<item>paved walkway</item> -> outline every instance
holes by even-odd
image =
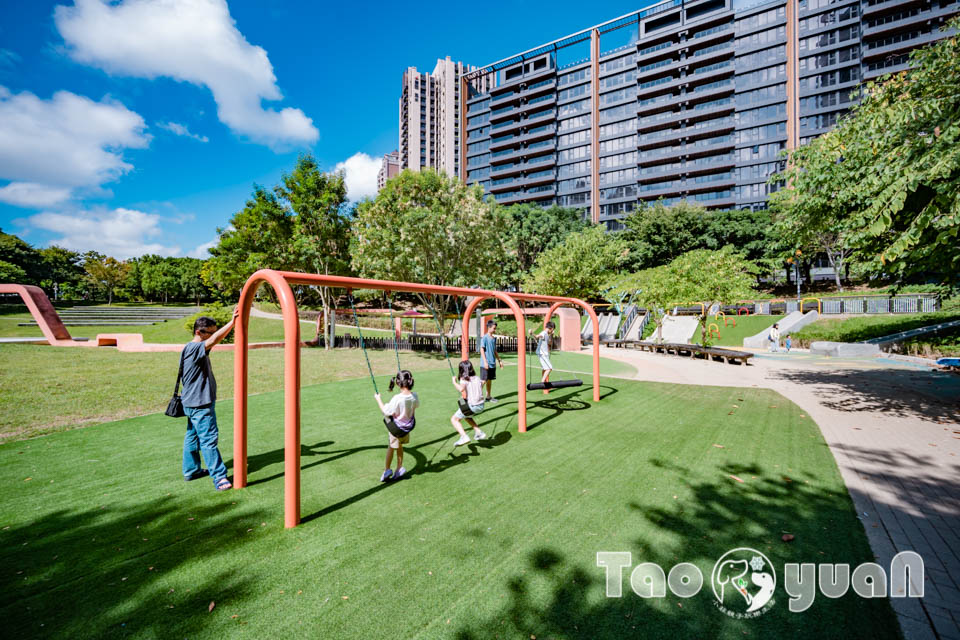
[[[698,385],[763,387],[773,389],[797,404],[815,419],[832,451],[879,564],[889,570],[891,558],[900,551],[916,550],[925,562],[924,598],[891,598],[907,640],[930,638],[960,640],[960,376],[883,358],[861,359],[834,359],[802,353],[758,355],[748,367],[629,350],[601,348],[601,355],[631,363],[639,369],[637,379]]]

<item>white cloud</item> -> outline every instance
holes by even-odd
[[[173,256],[182,254],[179,246],[166,246],[160,243],[150,241],[162,235],[159,215],[123,208],[107,210],[85,211],[70,213],[43,212],[29,217],[21,222],[30,228],[52,232],[55,236],[50,243],[81,252],[93,250],[121,259],[150,254]]]
[[[71,188],[59,187],[27,182],[14,182],[0,188],[0,201],[20,207],[31,208],[38,208],[51,207],[68,200],[71,194]]]
[[[206,243],[201,244],[188,253],[188,257],[205,259],[210,257],[209,249],[217,245],[219,241],[219,237],[218,237]]]
[[[122,156],[124,148],[143,148],[149,144],[150,137],[144,133],[145,123],[141,117],[121,104],[106,98],[99,102],[65,91],[59,91],[49,100],[43,100],[28,91],[14,94],[0,85],[0,180],[11,181],[0,190],[0,201],[21,206],[49,206],[67,199],[76,188],[97,188],[102,184],[113,180],[133,168]]]
[[[348,200],[357,201],[367,197],[375,197],[377,193],[377,179],[382,160],[378,158],[374,158],[362,152],[358,152],[345,161],[336,164],[334,171],[344,171]]]
[[[255,141],[275,147],[313,143],[318,137],[318,130],[301,110],[288,107],[278,111],[263,107],[262,102],[283,99],[265,49],[250,44],[236,27],[225,0],[128,0],[121,2],[102,0],[76,0],[73,7],[60,6],[55,9],[55,21],[72,57],[79,62],[99,67],[110,73],[149,78],[166,77],[208,87],[216,101],[220,120],[234,131]]]
[[[173,122],[165,122],[167,123],[158,122],[157,126],[170,132],[178,136],[188,137],[205,143],[210,141],[208,137],[195,134],[189,131],[188,127],[182,124]]]

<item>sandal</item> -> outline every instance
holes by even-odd
[[[232,484],[230,482],[228,478],[224,478],[217,482],[215,487],[217,491],[223,491],[228,490],[232,488]]]

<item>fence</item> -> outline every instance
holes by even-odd
[[[461,342],[461,337],[443,337],[441,343],[441,338],[437,336],[410,336],[399,339],[396,346],[397,350],[404,351],[435,353],[443,353],[444,349],[455,358],[459,358]],[[364,336],[363,343],[366,348],[373,350],[394,350],[394,337],[370,337]],[[332,348],[360,348],[360,338],[350,333],[335,336]],[[497,351],[500,353],[517,353],[520,340],[515,337],[496,337]],[[536,350],[537,342],[535,338],[527,337],[526,342],[527,353]],[[476,338],[470,337],[468,343],[470,352],[475,353],[479,352]],[[550,339],[550,350],[559,349],[560,339],[557,335]],[[322,347],[326,344],[322,335],[317,346]]]

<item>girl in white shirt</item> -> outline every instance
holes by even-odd
[[[484,410],[483,383],[477,375],[470,361],[465,359],[459,365],[459,376],[452,379],[454,386],[466,400],[472,415],[476,415]],[[465,419],[474,430],[474,436],[475,442],[484,439],[488,436],[480,429],[472,417],[467,417],[459,407],[457,411],[451,418],[452,424],[461,437],[454,445],[459,446],[471,442],[460,421]]]
[[[400,430],[406,432],[404,436],[398,437],[390,433],[385,463],[385,469],[379,481],[384,482],[388,480],[402,478],[406,472],[403,466],[403,445],[409,443],[409,433],[415,426],[415,409],[420,406],[417,394],[413,393],[414,380],[412,374],[409,370],[402,370],[391,380],[389,388],[392,392],[395,386],[399,386],[400,390],[386,405],[382,402],[379,392],[374,396],[384,415],[393,418],[394,422]],[[391,468],[394,449],[397,451],[397,468],[395,473]]]

